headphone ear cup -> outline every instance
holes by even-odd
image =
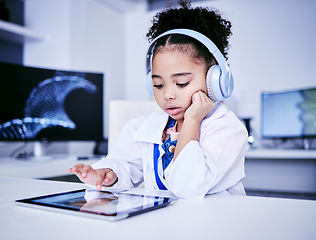
[[[208,95],[213,102],[219,102],[231,96],[232,93],[234,88],[234,80],[232,75],[231,72],[227,72],[225,76],[221,76],[222,74],[221,70],[219,65],[214,65],[209,68],[206,78],[206,83],[208,94]]]
[[[234,87],[234,80],[233,76],[231,72],[227,72],[226,75],[221,77],[221,80],[220,85],[222,93],[224,98],[226,98],[230,97],[233,91]]]
[[[149,71],[146,77],[146,85],[147,89],[151,96],[154,96],[153,88],[152,77],[152,73],[153,72]]]
[[[214,103],[217,102],[221,101],[224,99],[221,93],[220,86],[220,79],[221,71],[219,66],[218,65],[214,65],[210,67],[206,75],[206,81],[207,93],[209,97]]]

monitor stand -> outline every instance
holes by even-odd
[[[49,146],[47,142],[45,141],[35,141],[34,143],[33,150],[33,154],[29,159],[32,161],[50,161],[62,159],[68,159],[70,155],[66,154],[47,154],[46,151],[47,147]]]
[[[33,152],[31,153],[27,153],[18,155],[16,158],[21,160],[34,161],[50,161],[54,159],[55,158],[51,155],[47,155],[46,153],[47,143],[44,141],[35,141],[31,144],[33,144]]]
[[[303,141],[304,150],[310,150],[311,144],[311,139],[307,138],[304,138]]]
[[[46,153],[46,149],[45,142],[41,142],[38,141],[34,142],[33,150],[34,154],[33,155],[32,160],[39,161],[49,161],[53,158],[45,154]]]

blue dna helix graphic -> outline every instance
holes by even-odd
[[[97,92],[97,87],[89,81],[81,77],[75,76],[55,76],[39,83],[31,92],[26,102],[24,113],[25,117],[22,119],[14,119],[0,125],[0,139],[4,140],[25,139],[34,139],[39,132],[45,128],[58,126],[71,129],[75,129],[76,127],[75,123],[69,118],[64,108],[64,101],[68,94],[75,89],[81,88],[92,94]]]

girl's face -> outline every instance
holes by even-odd
[[[157,103],[163,111],[164,111],[170,116],[181,124],[184,119],[184,113],[190,106],[192,102],[192,95],[199,91],[207,92],[205,78],[206,80],[206,64],[201,62],[193,61],[191,57],[180,51],[173,49],[163,49],[154,55],[152,63],[152,78],[154,95]]]

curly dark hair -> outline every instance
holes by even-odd
[[[226,59],[228,59],[227,54],[229,46],[228,38],[232,35],[230,21],[223,19],[217,9],[212,9],[199,7],[193,8],[191,6],[190,1],[180,0],[179,3],[180,7],[168,7],[154,16],[152,20],[153,24],[146,35],[149,41],[149,42],[161,34],[169,30],[179,28],[184,28],[194,30],[201,33],[210,39],[218,48]],[[203,59],[209,66],[214,64],[215,60],[204,45],[189,37],[182,35],[171,35],[160,38],[157,42],[155,48],[156,49],[160,46],[164,46],[167,44],[193,44],[197,51],[194,56],[201,59]]]

